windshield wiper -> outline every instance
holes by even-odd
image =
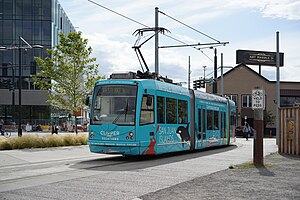
[[[125,108],[121,109],[121,111],[119,115],[113,120],[112,124],[113,124],[117,121],[118,121],[119,118],[124,114],[125,114],[125,120],[126,122],[126,118],[128,110],[128,99],[127,99]]]

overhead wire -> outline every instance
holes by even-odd
[[[124,15],[111,9],[96,2],[91,0],[87,0],[91,3],[111,12],[120,16],[124,18],[140,25],[145,27],[150,28],[150,27],[138,21]],[[188,27],[197,32],[215,41],[219,42],[221,42],[211,37],[206,34],[205,34],[182,22],[168,15],[161,11],[159,11],[159,12],[183,25]],[[188,44],[180,40],[168,35],[163,35],[169,38],[173,39],[173,40],[183,44],[188,45]],[[194,47],[191,48],[193,48],[200,51],[203,54],[209,59],[212,61],[212,59],[207,56],[203,51],[198,48]]]
[[[117,12],[102,5],[98,3],[91,0],[87,0],[90,2],[109,11],[114,13],[118,15],[131,21],[143,26],[150,28],[150,27],[144,24],[133,19],[122,14]]]
[[[178,20],[173,17],[172,17],[161,11],[157,11],[160,13],[181,24],[199,33],[200,34],[205,36],[219,43],[220,43],[220,41],[215,39],[215,38],[212,37],[192,27]]]

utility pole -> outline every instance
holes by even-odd
[[[223,70],[223,53],[221,53],[221,67],[220,65],[221,69],[221,96],[224,96],[224,85]]]
[[[188,67],[188,89],[190,89],[190,77],[191,73],[190,66],[191,68],[190,61],[190,55],[188,58],[188,64],[189,62]]]
[[[276,73],[276,88],[277,90],[276,95],[277,99],[276,110],[276,144],[279,145],[280,141],[279,135],[280,131],[280,124],[279,126],[280,120],[279,116],[280,100],[280,64],[279,47],[279,33],[277,30],[276,35]]]
[[[213,89],[213,94],[217,94],[217,81],[216,83],[217,79],[217,50],[218,49],[214,48],[214,74]]]
[[[159,40],[159,36],[158,21],[158,14],[159,10],[158,9],[160,8],[156,7],[155,10],[155,73],[157,77],[159,73],[159,54],[158,50]]]

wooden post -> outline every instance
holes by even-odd
[[[264,135],[263,126],[263,111],[265,107],[265,101],[264,97],[265,93],[264,90],[259,87],[255,87],[252,91],[252,108],[254,111],[254,129],[256,130],[256,134],[254,135],[253,152],[253,161],[255,165],[263,165],[263,133]]]
[[[254,164],[257,165],[263,165],[263,126],[263,110],[261,109],[255,109],[254,112],[254,128],[256,131],[256,135],[254,138],[253,159]]]

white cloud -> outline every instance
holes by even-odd
[[[259,17],[268,17],[272,22],[277,23],[276,19],[280,18],[286,24],[293,20],[300,20],[300,1],[284,0],[224,0],[221,4],[219,0],[202,1],[196,0],[183,1],[169,0],[158,0],[150,1],[142,0],[133,2],[117,0],[111,1],[106,1],[94,0],[97,2],[109,8],[151,27],[154,26],[154,8],[157,6],[160,10],[177,19],[206,33],[209,28],[212,36],[218,34],[219,39],[224,39],[224,34],[227,34],[226,41],[231,42],[228,46],[218,48],[218,65],[220,65],[220,53],[224,52],[224,65],[229,66],[235,66],[235,51],[238,49],[243,49],[269,51],[275,51],[275,33],[265,29],[264,19]],[[97,6],[85,0],[78,0],[74,1],[60,0],[64,9],[74,25],[79,26],[79,30],[83,32],[84,36],[89,39],[89,43],[93,48],[93,56],[97,58],[97,62],[101,67],[99,73],[107,75],[119,71],[135,71],[140,69],[140,64],[132,47],[136,39],[132,34],[137,28],[144,28],[140,25]],[[188,47],[189,48],[159,49],[160,74],[176,79],[177,82],[182,81],[187,81],[188,56],[191,56],[191,60],[192,80],[203,76],[203,65],[207,66],[206,71],[207,75],[213,70],[213,62],[200,52]],[[299,38],[300,30],[293,33],[283,27],[281,31],[281,49],[285,54],[285,67],[281,69],[281,74],[282,80],[300,81],[297,76],[300,72],[298,51],[300,51],[299,46],[294,44],[300,44]],[[205,42],[198,40],[203,38],[193,32],[189,29],[160,14],[159,19],[160,26],[163,26],[172,32],[170,36],[181,40],[187,43]],[[224,18],[234,21],[231,17],[243,16],[244,13],[253,13],[258,20],[257,25],[258,29],[252,30],[239,30],[239,26],[235,26],[236,30],[230,29],[221,26],[231,22],[224,20]],[[151,40],[141,48],[142,52],[150,69],[154,72],[154,40]],[[161,36],[160,39],[160,45],[173,45],[178,43],[171,39]],[[267,67],[262,69],[268,78],[274,77],[274,68]],[[213,50],[204,48],[203,52],[213,60]],[[223,27],[222,31],[211,27]],[[278,25],[278,29],[282,28]]]
[[[258,9],[265,17],[280,18],[291,20],[299,20],[300,18],[300,1],[298,0],[230,0],[226,3],[231,7],[235,7],[237,9],[243,8],[247,8]]]

